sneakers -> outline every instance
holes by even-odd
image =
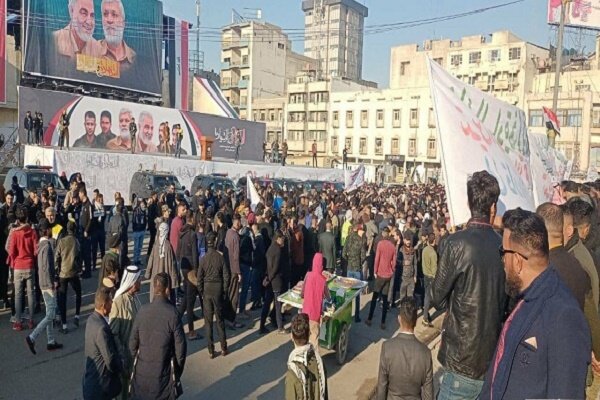
[[[59,350],[63,348],[63,345],[59,343],[54,342],[52,343],[48,343],[47,345],[47,349],[48,351],[52,351]]]
[[[76,315],[74,319],[74,324],[76,328],[79,328],[79,320],[80,320],[79,316]]]
[[[22,331],[23,329],[22,323],[20,322],[15,321],[12,326],[12,329],[15,331]]]
[[[36,355],[35,344],[34,340],[28,335],[25,339],[27,345],[29,349],[33,355]]]

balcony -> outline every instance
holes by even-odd
[[[427,154],[427,158],[430,159],[435,159],[437,155],[436,149],[428,149]]]
[[[247,108],[247,102],[243,102],[245,103],[240,103],[239,105],[239,109],[242,110],[248,109]]]
[[[222,62],[221,65],[221,70],[226,70],[230,68],[230,62]]]
[[[245,79],[240,79],[238,82],[238,86],[240,89],[244,89],[248,88],[249,81]]]

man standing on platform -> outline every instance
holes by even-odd
[[[26,130],[27,134],[27,144],[30,145],[32,144],[33,140],[32,134],[33,130],[33,119],[30,111],[27,111],[24,120],[24,129]]]
[[[129,125],[129,132],[131,140],[131,154],[135,154],[136,150],[137,138],[137,125],[135,121],[135,118],[132,117],[131,121]]]

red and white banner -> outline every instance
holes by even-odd
[[[7,0],[0,0],[0,103],[5,104],[7,99],[6,76],[6,50],[7,28]]]
[[[175,97],[175,108],[182,110],[189,110],[189,35],[189,23],[181,20],[176,20],[175,41],[176,80]]]

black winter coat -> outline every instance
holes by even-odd
[[[131,384],[132,388],[131,399],[175,400],[172,361],[175,375],[178,380],[183,373],[186,357],[187,346],[183,328],[178,314],[175,307],[165,297],[155,296],[153,302],[142,306],[135,319],[130,338],[129,345],[132,359],[137,359]]]
[[[267,267],[267,277],[272,287],[273,291],[277,292],[281,292],[284,287],[284,282],[285,272],[283,267],[282,269],[282,259],[281,255],[282,251],[280,247],[277,242],[273,242],[269,248],[266,255]]]
[[[85,353],[86,359],[85,370],[83,378],[83,396],[84,400],[109,400],[117,396],[121,390],[121,383],[120,374],[123,370],[123,363],[122,358],[119,354],[112,333],[108,324],[100,314],[93,312],[87,320],[85,334]]]
[[[176,251],[176,255],[177,259],[180,263],[181,269],[188,270],[197,270],[198,266],[198,250],[196,233],[193,225],[185,224],[179,232],[179,239]]]
[[[436,275],[431,288],[432,304],[436,309],[449,308],[443,325],[442,342],[438,355],[438,359],[444,367],[451,371],[476,380],[482,380],[492,360],[505,315],[507,303],[504,266],[498,252],[502,239],[490,225],[478,221],[468,223],[467,229],[448,236],[439,261]]]

